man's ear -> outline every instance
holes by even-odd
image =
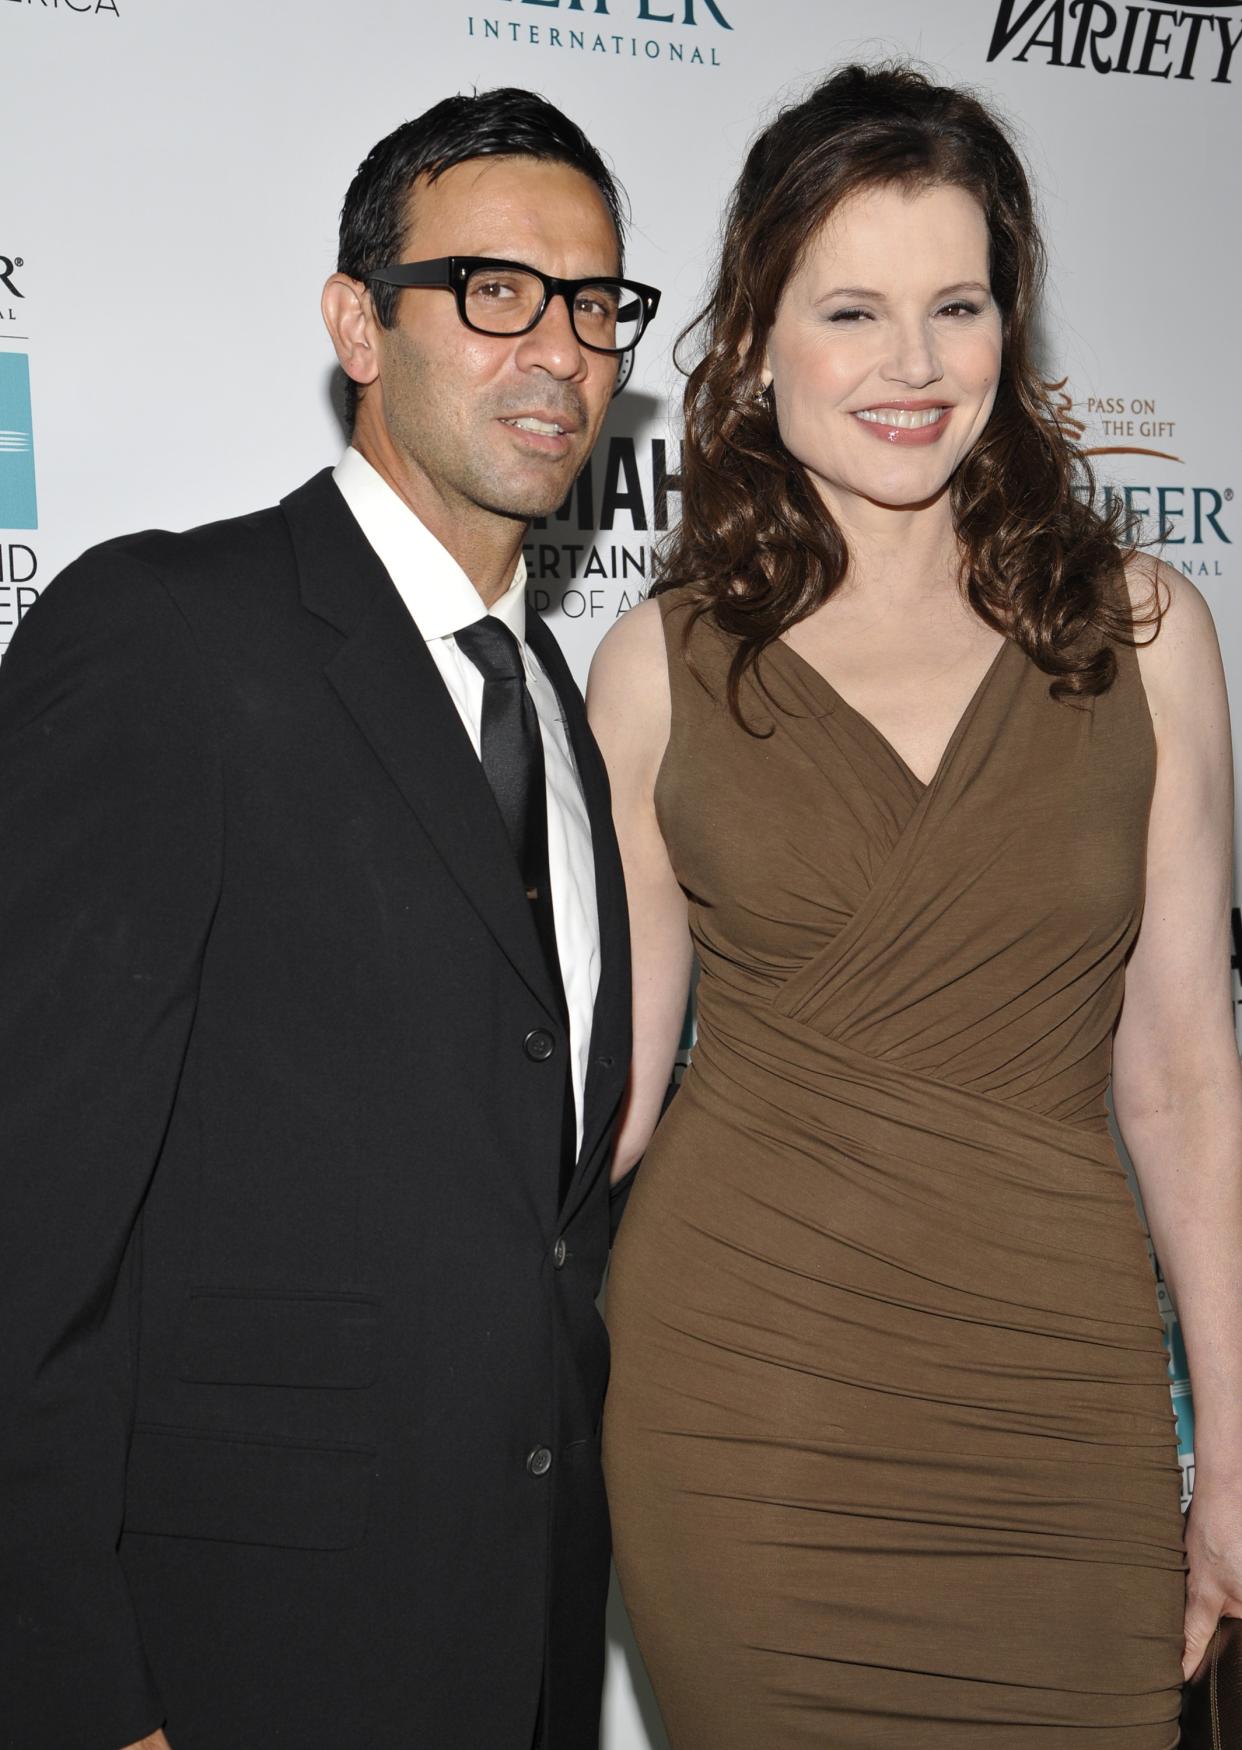
[[[325,284],[321,301],[321,311],[339,362],[346,375],[359,385],[369,384],[379,376],[379,362],[375,342],[376,324],[369,292],[364,283],[339,272],[331,275]]]

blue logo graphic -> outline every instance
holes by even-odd
[[[0,353],[0,528],[31,530],[38,528],[35,477],[33,436],[28,355],[20,353]]]

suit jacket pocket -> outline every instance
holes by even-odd
[[[125,1533],[142,1533],[306,1549],[344,1549],[360,1543],[365,1530],[368,1486],[376,1461],[372,1449],[344,1446],[310,1446],[230,1434],[140,1424],[134,1431],[127,1473]]]
[[[336,1389],[356,1389],[372,1384],[377,1374],[378,1302],[360,1295],[255,1293],[222,1289],[190,1289],[175,1369],[182,1380],[206,1383]]]

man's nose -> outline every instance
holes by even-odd
[[[587,367],[587,352],[575,334],[566,297],[559,293],[551,296],[536,326],[520,339],[517,356],[522,369],[542,369],[559,380],[573,380],[584,375]]]

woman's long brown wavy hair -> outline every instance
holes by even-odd
[[[1033,357],[1033,324],[1046,261],[1027,176],[1006,130],[982,102],[965,91],[935,85],[907,64],[847,66],[777,116],[752,145],[726,213],[718,273],[708,303],[678,341],[701,335],[702,353],[687,380],[682,478],[683,516],[660,555],[655,592],[689,584],[698,596],[693,619],[706,613],[736,645],[728,683],[729,706],[741,722],[739,684],[767,646],[829,599],[848,572],[849,553],[843,534],[780,438],[773,396],[762,392],[763,358],[782,292],[810,240],[843,200],[872,186],[957,186],[974,195],[984,211],[989,232],[991,289],[1004,322],[1002,364],[995,404],[982,435],[954,473],[950,488],[966,600],[985,623],[1012,638],[1051,679],[1055,698],[1088,698],[1109,688],[1117,670],[1111,641],[1134,642],[1135,624],[1159,626],[1159,601],[1135,620],[1118,577],[1122,555],[1131,548],[1121,507],[1097,511],[1091,469],[1060,423]]]

